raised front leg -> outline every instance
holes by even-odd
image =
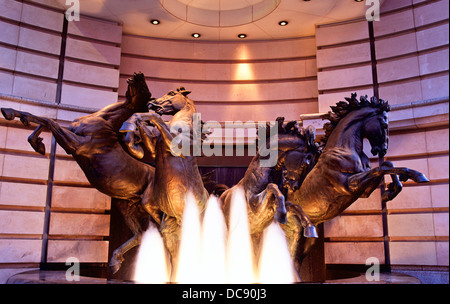
[[[356,195],[368,195],[367,190],[369,187],[373,191],[380,185],[381,179],[383,176],[388,174],[392,176],[394,175],[399,177],[393,177],[393,182],[388,187],[388,193],[383,199],[391,200],[397,196],[402,189],[400,181],[406,181],[410,179],[418,183],[429,182],[428,178],[423,174],[417,171],[407,168],[401,167],[395,168],[391,162],[384,162],[380,167],[374,168],[368,171],[352,175],[348,179],[348,189]]]
[[[44,126],[40,125],[39,125],[32,134],[28,137],[28,141],[35,151],[42,155],[45,155],[45,150],[46,152],[45,146],[43,142],[43,138],[38,136],[42,133],[43,129],[44,131]]]
[[[153,125],[157,128],[161,135],[160,135],[165,145],[170,151],[172,155],[177,156],[184,157],[178,153],[175,149],[175,145],[174,136],[171,132],[169,127],[162,119],[158,114],[154,113],[137,113],[139,114],[134,114],[125,122],[119,132],[134,132],[138,126],[143,120]]]
[[[29,126],[32,122],[40,125],[29,138],[29,141],[35,151],[39,153],[45,153],[45,147],[42,142],[42,141],[38,136],[43,130],[45,128],[51,131],[57,142],[66,152],[68,154],[75,154],[80,147],[87,139],[59,126],[58,124],[51,119],[36,116],[29,113],[7,108],[1,108],[1,111],[4,117],[8,120],[12,120],[17,116],[25,126]]]

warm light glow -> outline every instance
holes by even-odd
[[[235,70],[233,80],[253,80],[254,78],[254,73],[251,67],[251,64],[247,63],[238,63]],[[243,61],[248,60],[249,56],[247,47],[245,45],[240,48],[239,52],[238,59]]]
[[[157,228],[152,223],[151,222],[148,229],[143,235],[141,245],[139,249],[137,257],[135,270],[133,278],[135,282],[145,284],[162,284],[170,281],[170,268],[162,238]]]
[[[230,92],[230,100],[251,101],[260,100],[260,91],[259,84],[250,82],[256,79],[254,69],[253,71],[254,65],[246,61],[252,56],[250,55],[246,44],[240,46],[236,59],[244,62],[235,64],[234,63],[233,80],[236,81],[249,81],[245,83],[236,83],[232,85]]]

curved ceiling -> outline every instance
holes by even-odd
[[[238,34],[245,33],[248,40],[264,40],[311,36],[315,34],[315,28],[316,24],[330,23],[364,17],[368,7],[366,1],[342,0],[197,0],[79,0],[81,13],[85,15],[101,18],[118,22],[123,24],[123,33],[145,36],[175,39],[226,40],[239,40]],[[67,8],[65,0],[34,0],[38,2],[62,8]],[[161,24],[155,25],[150,23],[151,18],[159,20]],[[288,21],[287,26],[280,26],[279,21]],[[192,33],[199,33],[201,38],[193,38]]]

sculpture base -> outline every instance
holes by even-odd
[[[66,271],[33,270],[13,275],[7,280],[7,284],[131,284],[134,282],[108,279],[84,276],[80,276],[78,281],[69,281],[66,277]],[[361,274],[357,276],[349,278],[327,280],[323,283],[318,284],[421,284],[421,281],[415,277],[399,273],[380,273],[380,281],[367,281],[365,274]]]

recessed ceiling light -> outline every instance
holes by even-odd
[[[239,34],[238,37],[242,39],[246,38],[248,36],[245,34]]]
[[[196,38],[199,38],[201,35],[198,33],[194,33],[193,32],[192,37]]]
[[[284,26],[288,25],[288,21],[280,21],[279,24],[280,26]]]
[[[160,24],[160,21],[156,19],[152,19],[151,21],[150,19],[151,24],[156,25]]]
[[[356,2],[363,2],[365,0],[353,0]]]

